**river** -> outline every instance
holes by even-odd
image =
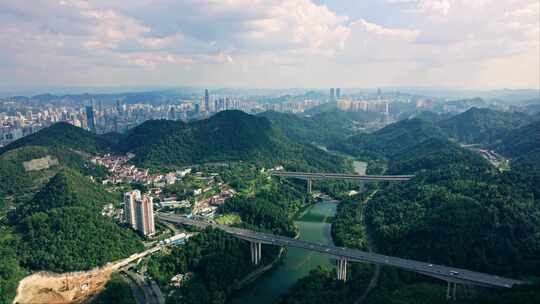
[[[301,249],[289,247],[283,263],[270,271],[242,290],[232,299],[228,302],[233,304],[248,303],[267,304],[272,303],[276,303],[279,299],[297,280],[307,275],[310,271],[318,266],[329,267],[334,267],[330,257],[326,255]],[[336,203],[326,201],[322,201],[312,206],[300,217],[294,222],[299,230],[299,239],[324,244],[333,244],[331,234],[331,224],[327,223],[327,219],[335,214],[336,210]]]
[[[239,292],[229,303],[236,304],[249,303],[266,304],[277,303],[280,297],[299,279],[305,276],[312,270],[319,266],[330,268],[335,268],[334,264],[329,256],[323,254],[296,248],[288,248],[283,264],[276,267]],[[299,230],[299,239],[324,244],[333,244],[331,233],[331,224],[326,220],[335,215],[337,203],[328,201],[323,201],[317,203],[311,207],[298,218],[295,223]],[[361,175],[365,174],[367,163],[359,161],[354,161],[353,166],[356,173]]]

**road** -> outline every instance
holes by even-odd
[[[211,227],[223,230],[228,233],[245,240],[253,242],[257,242],[279,246],[289,246],[318,252],[333,256],[345,258],[349,261],[360,262],[396,267],[405,270],[411,271],[433,277],[450,282],[483,286],[490,287],[497,287],[510,288],[516,284],[523,284],[524,282],[516,280],[478,272],[452,267],[405,259],[352,249],[313,243],[286,237],[237,228],[225,226],[207,222],[199,221],[173,215],[160,213],[156,215],[159,220],[174,223],[202,227],[200,228]]]
[[[366,235],[368,246],[368,252],[375,252],[376,250],[373,240],[370,233],[369,228],[366,224],[366,211],[367,205],[372,197],[379,191],[375,189],[365,200],[361,202],[362,206],[359,210],[361,210],[361,214],[360,214],[363,227]],[[362,303],[369,294],[377,285],[380,274],[380,270],[381,266],[379,264],[375,264],[373,274],[368,286],[362,295],[353,303],[358,304]]]
[[[143,277],[136,273],[128,270],[125,270],[121,273],[125,273],[129,279],[137,285],[139,289],[143,291],[144,295],[144,302],[142,303],[153,304],[161,304],[160,300],[159,295],[155,293],[154,289],[145,281]],[[140,300],[140,296],[139,294],[139,298]]]
[[[362,175],[350,174],[328,173],[321,173],[299,172],[275,171],[270,174],[276,176],[287,177],[305,179],[339,179],[346,180],[369,181],[406,181],[415,176],[411,175]]]

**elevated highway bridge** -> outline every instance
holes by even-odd
[[[377,181],[405,181],[409,180],[415,176],[413,175],[357,175],[353,174],[331,173],[324,173],[300,172],[278,171],[270,172],[272,176],[286,177],[290,178],[303,179],[307,181],[308,192],[311,192],[312,188],[312,180],[320,180],[333,179],[353,181],[361,181],[359,182],[370,181],[372,182]]]
[[[313,243],[287,237],[226,226],[199,220],[190,219],[180,216],[160,213],[156,215],[159,220],[170,223],[194,226],[202,228],[211,227],[222,230],[236,237],[250,242],[251,246],[251,256],[253,264],[259,264],[261,257],[261,244],[266,244],[280,246],[289,246],[322,253],[327,255],[336,257],[338,261],[337,273],[338,279],[345,281],[347,277],[347,262],[360,262],[395,267],[446,281],[448,283],[447,296],[453,283],[454,293],[457,284],[463,284],[490,287],[510,288],[517,284],[523,284],[524,282],[517,280],[458,268],[439,265],[414,260],[406,259],[353,249]]]

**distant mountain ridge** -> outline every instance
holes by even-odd
[[[481,142],[488,143],[494,141],[503,131],[519,128],[531,122],[533,118],[525,113],[515,112],[503,112],[485,108],[479,108],[473,107],[473,108],[445,120],[437,122],[437,125],[449,136],[465,143],[476,143]]]

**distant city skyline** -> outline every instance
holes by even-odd
[[[491,1],[485,0],[378,0],[352,1],[339,0],[227,1],[201,1],[137,0],[126,2],[57,0],[33,2],[7,1],[0,3],[0,39],[10,42],[0,49],[0,89],[12,87],[168,87],[183,86],[237,88],[313,88],[441,87],[465,89],[540,88],[540,3],[536,0]]]

